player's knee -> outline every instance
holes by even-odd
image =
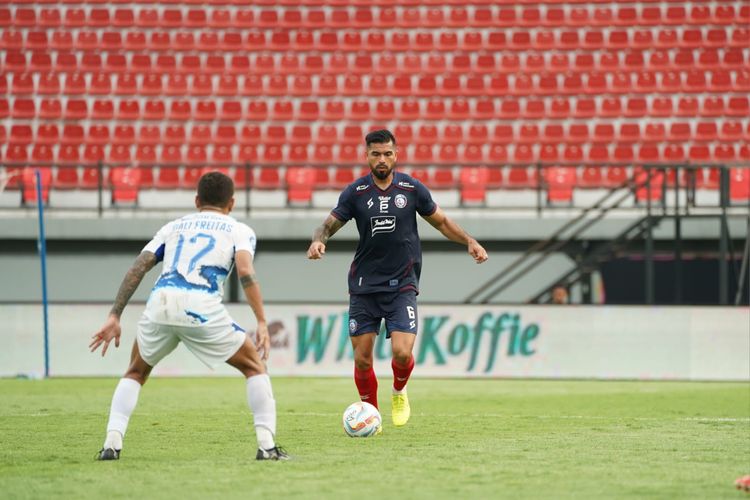
[[[242,371],[246,378],[267,373],[265,365],[262,363],[258,363],[250,362]]]
[[[231,358],[231,359],[226,362],[238,370],[247,378],[253,376],[267,373],[266,366],[257,355],[243,355],[246,354],[251,354],[241,352]]]
[[[411,350],[407,349],[394,349],[393,354],[393,359],[396,363],[400,365],[404,365],[408,364],[412,354]]]
[[[373,364],[372,357],[363,357],[355,356],[355,367],[359,370],[369,370]]]

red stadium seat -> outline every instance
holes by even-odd
[[[449,144],[442,144],[439,148],[437,162],[443,164],[454,164],[458,163],[459,156],[458,155],[458,150],[455,145]]]
[[[279,167],[261,167],[257,175],[257,180],[254,185],[257,189],[278,189],[282,186]]]
[[[294,145],[289,148],[287,156],[287,163],[295,165],[302,165],[308,162],[308,158],[307,147],[303,145]]]
[[[112,202],[113,206],[132,205],[137,204],[139,187],[141,186],[141,177],[142,169],[131,167],[117,167],[110,169],[109,180],[111,187]]]
[[[481,145],[473,144],[469,144],[461,149],[460,155],[458,161],[465,166],[468,166],[480,163],[485,159],[483,149]]]
[[[338,132],[336,127],[332,125],[319,125],[318,124],[314,142],[321,145],[327,145],[331,146],[338,143]]]
[[[287,202],[291,205],[296,205],[309,206],[312,202],[312,194],[315,183],[316,173],[314,168],[310,167],[291,167],[286,170],[285,181],[287,188]]]
[[[665,182],[665,176],[663,171],[656,169],[647,169],[637,166],[632,176],[635,183],[635,197],[637,202],[644,202],[650,198],[653,202],[659,200],[663,197]]]
[[[729,171],[729,194],[730,202],[736,202],[746,204],[749,199],[750,201],[750,168],[731,168]]]
[[[22,32],[18,31],[10,30],[5,30],[0,37],[0,49],[9,50],[20,50],[24,48],[24,43],[23,36]],[[24,67],[25,65],[25,57],[24,59]]]
[[[27,125],[12,125],[10,131],[10,141],[17,144],[21,145],[26,146],[30,144],[34,141],[34,135],[31,126]]]
[[[55,170],[52,181],[52,189],[73,189],[79,187],[79,175],[77,166],[58,166]],[[66,165],[74,165],[78,163],[78,149],[70,146],[65,148],[64,153],[62,150],[58,156],[58,163]]]
[[[151,169],[149,168],[157,163],[157,155],[155,147],[153,145],[145,144],[139,144],[136,149],[135,158],[136,163],[141,166],[144,166],[144,171],[147,165],[149,171]],[[153,177],[152,175],[150,181],[149,188],[153,182]]]
[[[37,182],[36,171],[40,173],[39,180],[41,183],[41,202],[46,205],[49,203],[49,195],[52,182],[52,169],[49,167],[26,167],[22,169],[21,177],[22,189],[22,204],[27,205],[36,204],[38,199],[36,186]]]
[[[320,144],[316,144],[313,149],[313,154],[312,163],[320,165],[328,165],[334,163],[333,154],[333,149],[330,145]]]
[[[573,189],[576,184],[576,171],[574,167],[569,167],[553,166],[545,170],[547,185],[547,199],[548,203],[554,204],[558,203],[571,204],[573,195]]]
[[[39,17],[37,21],[37,25],[41,27],[48,28],[55,28],[60,27],[62,23],[61,18],[61,13],[59,9],[42,8],[39,13]]]
[[[566,142],[577,144],[580,144],[588,142],[590,138],[589,135],[589,128],[587,124],[580,124],[576,123],[570,125],[567,130],[566,137]]]

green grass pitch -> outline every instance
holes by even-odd
[[[345,437],[340,423],[344,408],[358,398],[350,379],[273,378],[278,410],[278,440],[295,458],[287,463],[256,462],[254,433],[245,400],[243,378],[231,378],[155,378],[145,386],[128,432],[120,462],[95,462],[94,457],[101,445],[115,379],[0,380],[0,498],[244,498],[472,498],[634,498],[750,498],[732,487],[734,479],[750,472],[750,386],[741,383],[473,380],[412,379],[409,387],[413,418],[405,428],[394,428],[390,423],[389,379],[380,379],[380,404],[384,419],[384,434],[364,440]]]

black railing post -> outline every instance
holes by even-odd
[[[97,164],[97,172],[98,194],[98,216],[101,218],[103,214],[103,165],[100,159]]]
[[[249,218],[250,214],[250,191],[252,182],[251,179],[251,170],[249,162],[245,162],[243,166],[245,173],[245,207],[246,218],[250,219]]]
[[[675,304],[681,304],[683,299],[682,290],[682,252],[681,229],[681,224],[680,203],[679,199],[680,193],[680,169],[676,166],[671,166],[675,171],[675,185],[674,189],[675,193],[674,234],[675,243],[674,254],[674,298]],[[686,192],[690,189],[686,185]]]
[[[542,191],[544,187],[546,187],[543,183],[543,179],[541,173],[541,164],[537,162],[534,166],[536,171],[537,189],[537,215],[541,216],[542,213],[543,197]]]
[[[720,166],[719,186],[720,190],[720,226],[719,249],[719,305],[728,305],[728,234],[727,217],[726,213],[729,196],[729,182],[728,169],[724,166]]]
[[[647,207],[645,245],[645,292],[646,304],[652,305],[654,302],[654,286],[653,237],[652,214],[651,191],[651,177],[652,171],[651,166],[647,165],[645,167],[647,178],[646,177]]]
[[[742,297],[745,283],[749,276],[748,269],[748,264],[750,260],[750,214],[747,218],[746,237],[740,269],[738,276],[738,281],[734,304],[736,306],[740,305],[742,301]],[[750,283],[748,286],[748,301],[750,304]],[[750,200],[748,200],[748,204],[750,205]]]
[[[237,277],[237,273],[229,273],[228,282],[229,293],[228,300],[231,303],[235,303],[239,302],[239,282]]]

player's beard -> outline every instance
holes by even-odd
[[[380,165],[371,167],[371,171],[374,176],[380,180],[386,180],[390,176],[393,171],[394,167],[393,166],[389,167],[390,166],[385,165],[385,170],[381,171],[377,169]]]

